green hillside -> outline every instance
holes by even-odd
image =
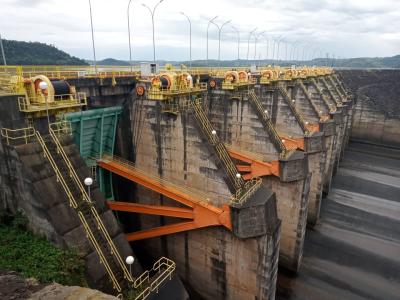
[[[60,50],[53,46],[42,43],[36,42],[28,42],[9,40],[3,40],[3,45],[5,53],[6,59],[8,65],[88,65],[84,60],[72,56],[65,52]],[[1,56],[0,58],[1,65],[3,62]]]

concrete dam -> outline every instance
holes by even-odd
[[[29,228],[62,248],[78,250],[86,265],[86,276],[90,286],[115,295],[123,295],[126,290],[134,290],[136,299],[395,299],[400,294],[399,229],[399,118],[395,108],[399,98],[393,78],[399,75],[398,71],[338,70],[326,67],[262,67],[251,71],[245,68],[207,68],[179,69],[168,65],[158,73],[118,71],[82,75],[80,70],[69,70],[65,73],[15,68],[1,74],[0,113],[1,136],[0,201],[2,208],[14,212],[22,210],[29,220]],[[125,259],[129,256],[136,258],[131,272]]]

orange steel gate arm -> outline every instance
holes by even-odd
[[[242,175],[244,180],[249,180],[256,177],[260,177],[264,176],[273,175],[279,177],[279,161],[265,162],[251,158],[251,157],[231,148],[227,151],[232,158],[248,164],[249,165],[236,165],[239,172],[243,172],[247,174]]]
[[[152,190],[191,208],[171,207],[120,202],[107,202],[111,209],[121,211],[159,215],[183,218],[192,220],[187,222],[182,222],[126,234],[127,241],[133,241],[165,235],[190,230],[212,226],[223,226],[232,231],[232,226],[230,216],[230,209],[228,205],[224,205],[220,208],[211,205],[179,190],[169,185],[165,182],[158,181],[132,168],[111,159],[100,160],[96,163],[102,168]]]

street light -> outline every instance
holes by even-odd
[[[95,49],[94,35],[93,24],[92,15],[92,11],[91,0],[89,0],[90,17],[91,25],[92,42],[93,54],[94,64],[95,70],[95,74],[97,74],[97,65]]]
[[[89,201],[91,197],[90,192],[90,188],[93,183],[93,179],[89,177],[88,177],[84,179],[84,183],[87,187],[88,189],[88,191]]]
[[[237,36],[237,41],[238,39],[237,46],[237,58],[239,62],[240,60],[240,33],[239,31],[235,26],[231,25],[231,28],[236,32]]]
[[[43,94],[45,98],[46,110],[47,119],[48,123],[48,127],[50,128],[50,123],[48,107],[48,84],[46,82],[42,81],[39,84],[39,88],[41,89],[42,93]]]
[[[266,31],[263,31],[257,34],[255,34],[255,43],[254,56],[254,60],[256,60],[257,48],[257,44],[259,36],[263,35],[265,32]]]
[[[280,55],[280,44],[282,41],[283,37],[280,36],[277,42],[277,58],[278,64],[280,59],[279,53]]]
[[[0,35],[0,45],[3,59],[4,65],[5,66],[7,66],[5,54],[2,41],[1,34]]]
[[[230,20],[229,20],[225,22],[220,26],[217,24],[213,22],[212,23],[218,28],[219,32],[219,37],[218,54],[218,58],[219,64],[220,66],[220,54],[221,38],[221,32],[224,26],[230,23],[232,21]]]
[[[142,6],[148,9],[151,15],[152,21],[152,28],[153,46],[153,60],[154,64],[156,61],[155,44],[155,34],[154,21],[154,17],[156,9],[164,0],[160,0],[154,7],[152,11],[150,8],[150,7],[143,3],[142,2]]]
[[[131,73],[133,71],[132,58],[132,54],[131,41],[130,24],[130,5],[132,1],[133,0],[129,0],[127,11],[128,28],[129,46],[129,57],[131,69]]]
[[[129,271],[131,276],[132,276],[132,272],[131,267],[134,262],[134,257],[132,256],[127,256],[125,261],[129,266]]]
[[[212,22],[219,16],[215,16],[215,17],[209,20],[207,27],[207,35],[206,48],[207,46],[206,53],[206,59],[207,65],[208,67],[209,53],[209,28],[211,24],[212,24],[216,25]]]
[[[249,33],[248,41],[247,56],[247,61],[249,61],[249,53],[250,41],[251,37],[253,34],[257,29],[257,27],[255,28],[251,31]]]
[[[190,56],[189,54],[190,62],[190,69],[192,65],[192,27],[190,18],[183,12],[181,12],[179,13],[186,17],[189,23],[189,30],[190,28],[189,32],[190,34],[189,44],[190,54],[189,52]]]

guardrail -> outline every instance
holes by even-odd
[[[136,296],[135,300],[141,300],[145,299],[149,296],[152,291],[158,293],[158,290],[161,284],[169,278],[170,279],[176,267],[175,262],[165,257],[161,257],[159,260],[154,263],[152,268],[150,271],[146,271],[139,277],[135,280],[134,284],[134,288],[143,291],[137,296]],[[158,275],[154,276],[151,276],[152,271]]]
[[[12,129],[4,128],[5,127],[1,128],[1,136],[6,139],[7,145],[16,141],[20,141],[22,140],[26,145],[30,140],[31,138],[35,137],[35,130],[33,127],[29,127],[18,129]]]
[[[42,111],[47,109],[50,110],[78,106],[87,106],[87,98],[85,92],[79,92],[75,94],[71,94],[55,95],[51,100],[46,102],[46,99],[42,97],[28,97],[26,96],[22,97],[18,97],[18,106],[20,111],[25,112],[31,112]]]

